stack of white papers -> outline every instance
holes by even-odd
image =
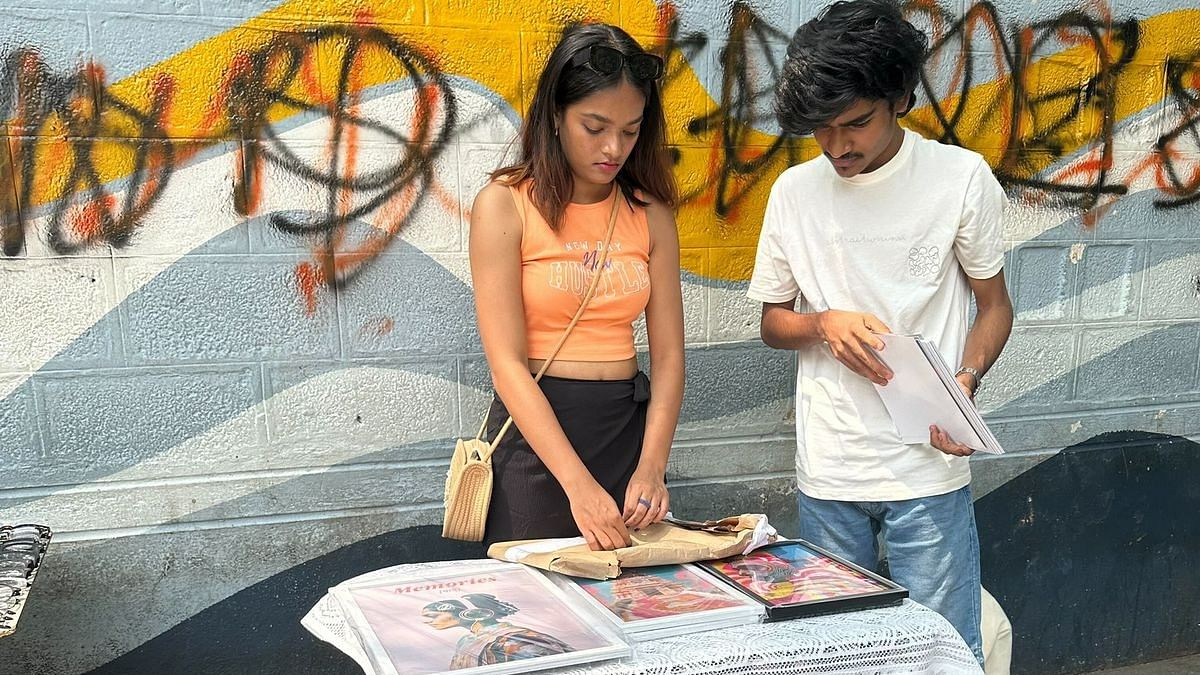
[[[975,450],[1000,455],[1004,451],[972,403],[967,397],[933,343],[920,337],[892,334],[876,334],[885,342],[885,348],[876,354],[895,374],[886,386],[875,385],[903,442],[907,444],[929,443],[929,426],[936,425],[957,442]]]

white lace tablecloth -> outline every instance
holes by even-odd
[[[978,675],[982,672],[964,641],[944,617],[908,599],[898,606],[710,631],[633,644],[634,654],[629,658],[584,666],[537,671],[549,675],[818,675],[926,673],[944,675]],[[348,626],[337,602],[327,593],[301,621],[315,635],[346,653],[370,673],[367,658]],[[358,582],[395,572],[469,564],[463,561],[395,566],[357,577],[342,583]],[[482,561],[469,561],[472,566],[490,564]]]

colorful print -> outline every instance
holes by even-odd
[[[847,566],[798,546],[787,546],[765,551],[758,551],[746,556],[714,564],[715,569],[762,598],[772,605],[783,605],[878,592],[888,589]]]
[[[676,616],[693,613],[742,606],[740,602],[695,571],[680,566],[663,566],[628,570],[616,579],[603,581],[579,580],[579,585],[606,608],[625,622]]]
[[[460,638],[450,665],[451,670],[511,662],[531,658],[566,653],[572,650],[567,644],[550,635],[504,622],[495,622],[489,625],[470,628],[469,634]]]
[[[406,580],[391,580],[333,589],[379,673],[397,675],[427,675],[527,660],[536,662],[522,665],[522,672],[622,655],[628,650],[617,640],[593,627],[593,616],[577,613],[575,606],[537,572],[514,566],[510,569],[499,569],[463,574],[446,574]],[[497,668],[488,668],[480,672],[495,672]]]

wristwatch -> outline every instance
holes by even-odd
[[[967,366],[963,366],[958,369],[955,374],[955,377],[964,373],[970,375],[972,378],[974,383],[971,390],[973,396],[978,391],[981,381],[981,376],[977,369]]]

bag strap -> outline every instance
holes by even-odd
[[[557,355],[584,312],[594,293],[604,269],[609,251],[609,247],[614,231],[622,195],[619,186],[614,185],[614,203],[610,214],[607,232],[602,246],[601,255],[594,269],[591,281],[578,309],[571,321],[565,329],[554,348],[533,379],[535,383],[541,379]],[[486,460],[496,449],[513,422],[511,414],[497,434],[494,440],[489,443],[486,456],[481,451],[481,459]],[[481,440],[486,427],[487,415],[485,416],[475,440]]]

